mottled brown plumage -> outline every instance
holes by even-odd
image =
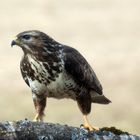
[[[89,128],[91,130],[93,129],[89,123],[87,119],[87,114],[89,114],[91,110],[91,103],[93,102],[102,104],[106,104],[110,103],[110,100],[106,98],[103,94],[102,87],[96,75],[91,67],[82,55],[78,51],[73,48],[59,43],[44,33],[39,31],[34,30],[30,31],[23,32],[17,35],[17,39],[12,42],[12,46],[17,45],[21,47],[24,53],[24,55],[21,61],[20,67],[23,78],[32,91],[33,99],[37,114],[35,118],[36,121],[40,121],[43,120],[43,114],[46,104],[46,97],[51,97],[59,99],[66,98],[70,98],[76,101],[80,109],[84,116],[84,120],[85,122],[84,126]]]

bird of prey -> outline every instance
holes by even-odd
[[[46,104],[46,98],[52,97],[58,99],[68,98],[72,99],[77,102],[79,108],[83,115],[84,121],[83,126],[91,131],[97,129],[90,124],[87,117],[91,110],[91,103],[107,104],[111,102],[110,100],[103,95],[102,87],[95,73],[84,57],[75,49],[66,45],[61,44],[46,34],[40,31],[34,30],[26,31],[19,33],[16,37],[16,39],[12,41],[11,46],[16,45],[23,49],[24,54],[21,61],[20,66],[21,71],[23,78],[27,85],[31,88],[34,105],[37,113],[33,121],[43,121],[44,111]]]

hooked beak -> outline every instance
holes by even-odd
[[[15,39],[11,42],[11,47],[13,47],[15,45],[19,45],[19,42],[17,38]]]
[[[16,41],[14,39],[11,43],[11,47],[14,47],[12,46],[16,45]]]

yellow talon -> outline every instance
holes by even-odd
[[[43,121],[43,117],[38,114],[36,114],[35,118],[32,120],[35,122],[39,122]]]

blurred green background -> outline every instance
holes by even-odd
[[[10,48],[11,40],[21,31],[35,29],[45,32],[58,41],[74,47],[84,55],[96,72],[104,88],[104,92],[107,97],[112,100],[112,104],[106,106],[94,104],[92,106],[92,112],[90,115],[90,119],[94,125],[101,127],[106,126],[115,126],[117,127],[133,133],[140,133],[140,56],[140,0],[58,0],[27,0],[29,1],[21,0],[1,0],[0,3],[0,121],[11,120],[20,120],[26,118],[32,120],[35,114],[35,113],[30,90],[24,82],[21,76],[19,66],[20,60],[23,54],[22,50],[18,47]],[[75,126],[79,126],[83,123],[82,116],[77,106],[76,102],[69,100],[62,100],[48,99],[48,104],[47,104],[45,121],[54,122]]]

